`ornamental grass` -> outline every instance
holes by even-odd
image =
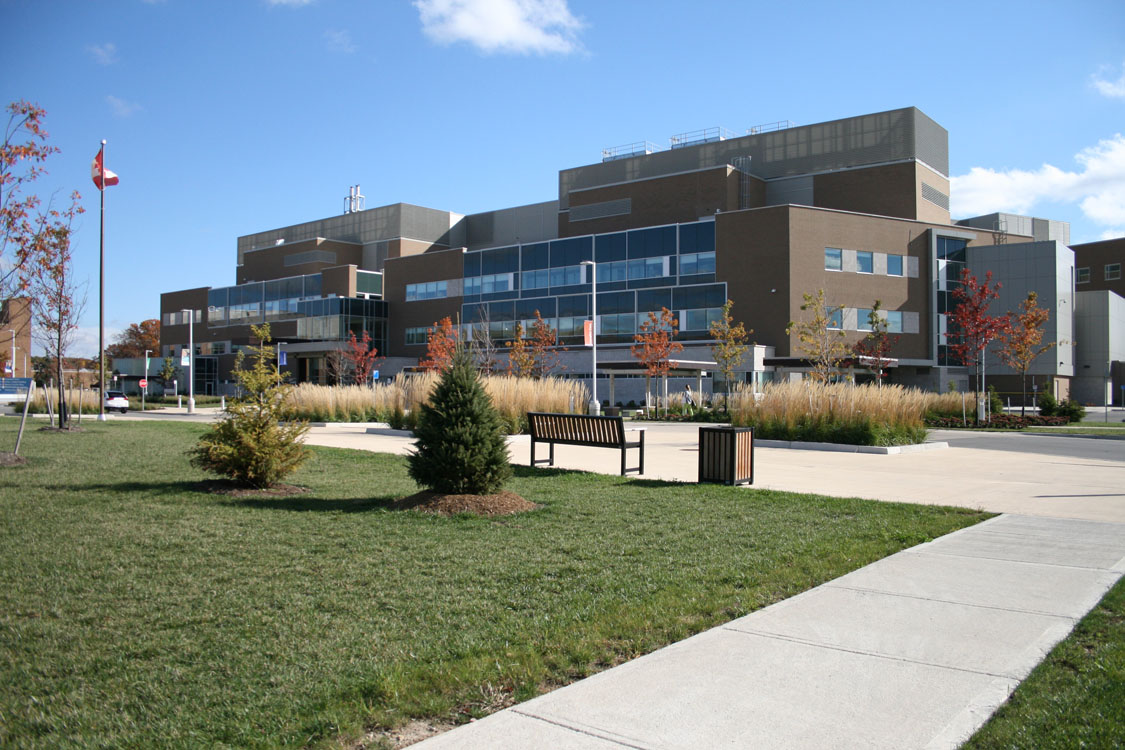
[[[292,417],[319,422],[365,422],[384,421],[396,426],[413,427],[412,417],[429,398],[440,376],[435,372],[400,377],[389,383],[381,383],[374,386],[323,386],[307,383],[300,384],[292,390],[287,401],[287,407]],[[527,411],[563,412],[568,413],[582,409],[589,398],[587,389],[580,381],[555,378],[533,379],[503,375],[481,376],[485,390],[512,433],[522,431],[526,426]]]
[[[923,421],[927,394],[915,389],[892,386],[826,384],[803,381],[768,384],[758,395],[745,386],[731,394],[730,410],[732,424],[754,428],[757,437],[764,439],[887,446],[922,443],[927,433]]]

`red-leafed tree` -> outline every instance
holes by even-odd
[[[889,336],[887,321],[880,313],[882,303],[877,299],[868,316],[869,333],[854,345],[853,351],[860,360],[860,364],[869,369],[875,375],[877,386],[881,387],[882,381],[886,374],[885,370],[891,360],[889,354],[898,341],[900,336]]]
[[[449,367],[459,343],[459,337],[450,317],[446,316],[427,330],[427,352],[418,364],[425,370],[442,372]]]
[[[1027,400],[1027,374],[1033,361],[1040,355],[1048,351],[1057,344],[1053,341],[1043,344],[1043,329],[1049,318],[1049,309],[1038,307],[1036,292],[1031,291],[1020,306],[1020,312],[1014,315],[1009,328],[1000,335],[1002,346],[998,353],[1002,361],[1021,375],[1022,398],[1021,405],[1021,417],[1025,412],[1025,407]]]
[[[652,378],[667,374],[670,368],[669,357],[683,350],[683,345],[673,339],[678,331],[678,319],[666,308],[662,308],[659,316],[654,312],[648,312],[648,319],[642,322],[639,332],[633,336],[636,343],[631,347],[631,354],[645,367],[646,381],[646,395],[649,391]]]
[[[347,349],[342,352],[343,356],[350,366],[353,373],[354,381],[357,385],[363,385],[367,383],[375,366],[382,358],[378,357],[377,348],[372,345],[372,339],[365,329],[362,333],[362,339],[358,340],[354,332],[349,330],[349,338],[347,342]]]
[[[58,152],[58,148],[47,144],[48,135],[43,126],[46,111],[26,101],[16,101],[7,106],[9,117],[0,149],[0,299],[6,299],[30,288],[32,268],[43,254],[53,252],[58,240],[60,214],[53,212],[50,205],[43,209],[39,197],[29,191],[35,180],[45,172],[43,165],[49,156]],[[77,213],[76,206],[71,206],[70,213]]]
[[[160,324],[159,319],[148,319],[138,323],[132,323],[119,335],[114,343],[106,347],[106,357],[114,359],[144,357],[145,351],[159,352]]]
[[[1010,325],[1009,315],[992,316],[987,313],[992,302],[999,297],[1000,281],[992,285],[992,271],[987,272],[983,284],[965,268],[961,273],[960,284],[951,292],[957,303],[947,318],[947,337],[950,343],[950,350],[956,360],[974,369],[974,400],[979,403],[979,395],[984,387],[982,372],[983,358],[990,343],[1006,332]]]

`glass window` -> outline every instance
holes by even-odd
[[[861,273],[873,273],[873,253],[869,251],[857,251],[857,270]]]
[[[595,259],[599,265],[599,278],[601,275],[601,263],[616,261],[622,261],[626,259],[626,236],[624,232],[600,235],[595,238]]]
[[[680,275],[691,275],[715,272],[715,252],[706,252],[704,253],[687,254],[680,256]]]
[[[838,271],[842,270],[842,250],[839,248],[825,248],[825,270],[833,270]]]
[[[837,308],[829,313],[828,320],[828,328],[833,329],[843,329],[842,309]]]
[[[900,311],[889,311],[886,313],[887,329],[888,333],[901,333],[903,329],[903,313]]]
[[[966,262],[966,252],[967,240],[947,237],[937,237],[937,255],[939,259],[946,259],[958,262]]]
[[[522,275],[522,289],[528,289],[545,288],[549,286],[550,276],[550,271],[545,268],[540,270],[528,271],[524,271]]]
[[[521,268],[526,271],[531,270],[546,269],[549,265],[549,244],[544,242],[521,247]]]
[[[1084,267],[1082,268],[1077,268],[1077,274],[1076,283],[1081,284],[1090,282],[1090,267]]]
[[[899,255],[887,254],[887,274],[893,276],[903,276],[903,256]]]
[[[636,292],[637,296],[637,310],[642,313],[653,311],[659,311],[663,308],[670,308],[671,304],[671,291],[668,287],[663,289],[640,290]]]
[[[1106,264],[1104,270],[1105,275],[1104,277],[1106,281],[1117,280],[1121,278],[1121,263],[1114,263],[1112,264]]]
[[[859,308],[857,310],[857,330],[864,331],[869,331],[873,329],[870,322],[871,309]]]

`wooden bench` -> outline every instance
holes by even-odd
[[[554,466],[554,446],[558,444],[619,449],[621,454],[621,475],[634,471],[643,475],[644,461],[644,428],[629,431],[639,433],[639,440],[628,442],[622,417],[593,416],[572,414],[528,412],[528,419],[531,438],[531,466],[543,464]],[[631,468],[626,467],[626,451],[631,448],[639,449],[639,466]],[[536,459],[536,443],[548,443],[550,450],[548,459]]]

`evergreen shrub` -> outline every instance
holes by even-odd
[[[251,327],[252,332],[260,341],[259,346],[251,347],[253,363],[249,370],[245,369],[243,351],[238,353],[233,371],[241,388],[242,396],[228,400],[226,415],[200,438],[198,443],[190,452],[192,464],[208,472],[228,477],[240,483],[257,488],[270,487],[298,468],[310,456],[302,441],[309,427],[305,421],[280,422],[286,414],[285,401],[291,386],[279,380],[272,364],[274,354],[271,346],[269,324]]]
[[[462,349],[455,353],[451,364],[443,373],[428,402],[420,407],[414,432],[417,439],[414,452],[407,456],[409,474],[418,484],[439,493],[487,495],[497,493],[511,475],[504,424],[483,387],[469,355]]]

